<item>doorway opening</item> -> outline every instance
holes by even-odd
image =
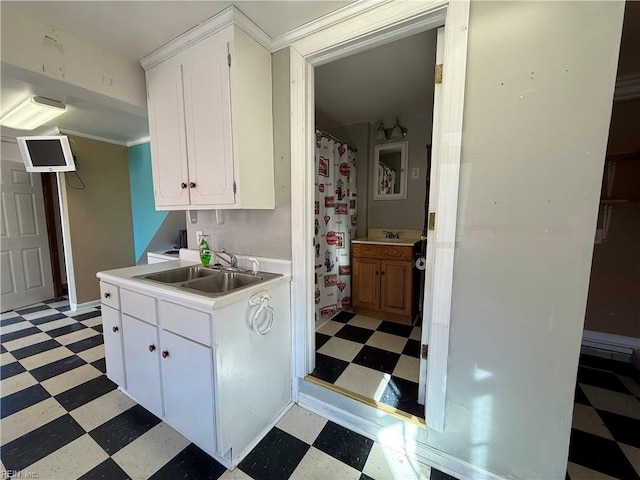
[[[292,165],[292,314],[294,319],[294,347],[296,375],[299,380],[295,386],[296,400],[308,409],[319,411],[359,430],[378,429],[382,418],[391,418],[380,411],[319,387],[304,378],[314,370],[316,357],[314,300],[314,252],[309,247],[313,242],[314,179],[312,166],[308,160],[314,156],[314,69],[326,63],[419,33],[445,26],[439,36],[446,45],[441,58],[447,66],[441,86],[440,101],[434,101],[433,172],[430,189],[429,214],[438,218],[429,234],[433,241],[427,241],[425,297],[431,297],[422,313],[429,327],[422,329],[422,342],[429,345],[429,362],[421,358],[419,379],[421,383],[419,394],[426,395],[425,420],[431,429],[441,432],[444,428],[444,414],[449,337],[449,329],[461,142],[469,10],[469,1],[449,3],[443,2],[392,2],[373,6],[367,10],[366,19],[361,15],[342,20],[292,43],[289,53],[290,69],[291,143]]]
[[[314,227],[315,289],[315,367],[308,380],[396,416],[424,424],[424,396],[419,400],[421,342],[426,244],[420,240],[426,233],[426,219],[428,215],[429,150],[432,136],[437,33],[434,28],[317,66],[314,71],[315,123],[316,130]],[[337,145],[335,157],[327,147]]]

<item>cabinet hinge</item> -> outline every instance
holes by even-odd
[[[233,192],[235,195],[237,190],[236,186],[236,183],[234,180],[233,185]]]
[[[437,64],[435,67],[435,84],[442,84],[443,72],[443,64]]]
[[[428,355],[428,345],[423,344],[421,347],[421,359],[427,359]]]
[[[436,215],[435,212],[431,212],[430,214],[429,212],[428,229],[430,230],[434,230],[435,228],[435,219]]]
[[[231,64],[231,55],[229,52],[228,57],[228,65],[230,68]]]

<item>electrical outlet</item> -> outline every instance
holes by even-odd
[[[419,167],[413,167],[411,171],[412,175],[412,179],[418,179],[420,176],[420,171]]]
[[[202,235],[203,235],[203,231],[196,231],[196,240],[199,242]]]

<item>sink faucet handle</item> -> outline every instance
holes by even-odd
[[[260,267],[259,261],[256,258],[252,257],[248,260],[253,263],[253,268],[252,273],[256,275]]]

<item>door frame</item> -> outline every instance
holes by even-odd
[[[315,359],[314,280],[313,241],[313,169],[314,135],[314,67],[365,50],[427,30],[445,26],[445,41],[442,109],[448,113],[438,125],[439,144],[434,146],[433,159],[438,165],[438,199],[436,217],[438,224],[435,241],[427,243],[434,253],[434,280],[432,292],[425,292],[425,305],[431,311],[429,332],[430,343],[427,382],[426,422],[430,429],[444,431],[444,423],[451,301],[463,112],[469,13],[470,0],[433,0],[426,2],[406,2],[390,1],[373,4],[371,8],[290,43],[291,172],[292,186],[292,310],[294,321],[294,360],[296,377],[303,378],[314,369]]]

